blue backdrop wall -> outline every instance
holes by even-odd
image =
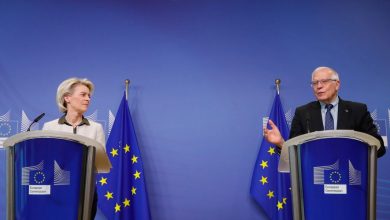
[[[60,116],[55,103],[56,88],[62,80],[75,76],[88,78],[95,83],[96,88],[88,115],[102,123],[108,132],[108,112],[116,112],[125,87],[124,80],[131,79],[129,103],[142,152],[152,217],[158,219],[266,219],[264,213],[249,196],[250,181],[261,138],[262,118],[268,116],[275,93],[274,80],[279,77],[282,81],[281,95],[284,108],[291,116],[296,107],[314,99],[309,85],[311,72],[316,66],[332,66],[341,73],[341,98],[367,103],[372,114],[380,125],[381,133],[387,139],[390,110],[390,78],[388,65],[390,58],[390,1],[324,1],[275,3],[267,1],[182,1],[178,0],[146,1],[16,1],[0,0],[0,120],[10,122],[13,129],[0,128],[0,140],[25,130],[25,124],[43,111],[46,117],[33,129],[40,129],[43,123]],[[390,174],[386,169],[390,164],[390,158],[386,155],[378,161],[378,219],[390,219]],[[3,176],[0,180],[0,219],[4,218],[5,192]],[[0,150],[0,175],[4,176],[4,151]]]

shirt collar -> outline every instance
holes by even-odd
[[[65,113],[60,119],[59,117],[58,124],[65,124],[71,126],[73,126],[68,122],[67,122],[65,117],[66,115]],[[89,126],[90,124],[88,120],[88,119],[83,116],[82,115],[82,120],[78,126],[87,125]]]
[[[334,101],[329,104],[332,104],[333,106],[333,108],[337,106],[339,102],[339,98],[338,95]],[[325,109],[325,106],[326,104],[320,101],[321,109]]]

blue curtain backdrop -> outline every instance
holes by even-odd
[[[60,116],[55,103],[55,95],[58,84],[65,79],[73,76],[86,77],[93,81],[96,87],[87,116],[102,123],[108,135],[112,123],[110,115],[114,115],[125,86],[124,79],[130,79],[129,105],[142,154],[148,189],[152,219],[206,219],[267,219],[264,211],[254,202],[249,193],[250,182],[260,143],[262,118],[269,115],[274,93],[274,80],[280,77],[283,106],[287,115],[292,115],[296,107],[314,99],[309,83],[312,69],[321,65],[331,66],[339,71],[341,80],[340,96],[344,99],[365,102],[376,119],[383,137],[388,135],[390,102],[386,98],[390,93],[388,67],[390,56],[390,2],[385,0],[373,1],[354,1],[276,2],[252,0],[242,1],[173,1],[169,0],[155,1],[19,1],[0,0],[0,139],[24,130],[27,123],[42,112],[47,114],[34,129],[40,129],[43,123]],[[378,219],[389,219],[390,189],[389,157],[386,155],[378,161]],[[0,205],[4,206],[4,179],[0,178]],[[4,173],[4,166],[0,165],[0,173]]]

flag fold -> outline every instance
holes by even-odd
[[[107,154],[111,162],[112,166],[111,172],[107,174],[98,174],[96,180],[98,195],[98,206],[107,219],[116,219],[147,220],[151,219],[149,210],[148,199],[145,181],[145,176],[140,152],[132,120],[127,101],[124,95],[121,101],[113,126],[106,144]]]
[[[293,219],[292,211],[292,207],[290,177],[289,173],[278,173],[278,165],[280,156],[277,147],[270,143],[263,137],[254,169],[251,184],[250,193],[255,200],[262,208],[268,217],[273,220],[284,220]],[[289,133],[289,130],[281,102],[279,94],[276,94],[270,114],[268,119],[272,120],[279,129],[283,138],[287,141]]]

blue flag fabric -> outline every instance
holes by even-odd
[[[293,219],[292,210],[290,175],[287,173],[280,173],[277,171],[280,156],[278,153],[277,146],[272,145],[264,138],[263,138],[253,173],[250,192],[255,201],[260,205],[270,219],[275,220],[282,220]],[[284,139],[287,140],[289,135],[289,130],[281,102],[279,94],[276,94],[269,118],[272,120],[279,129]],[[266,125],[270,128],[268,124]]]
[[[149,207],[144,173],[141,156],[127,101],[124,95],[115,118],[113,126],[106,145],[107,153],[113,167],[110,173],[97,175],[98,206],[103,213],[108,219],[145,220],[151,219]]]

